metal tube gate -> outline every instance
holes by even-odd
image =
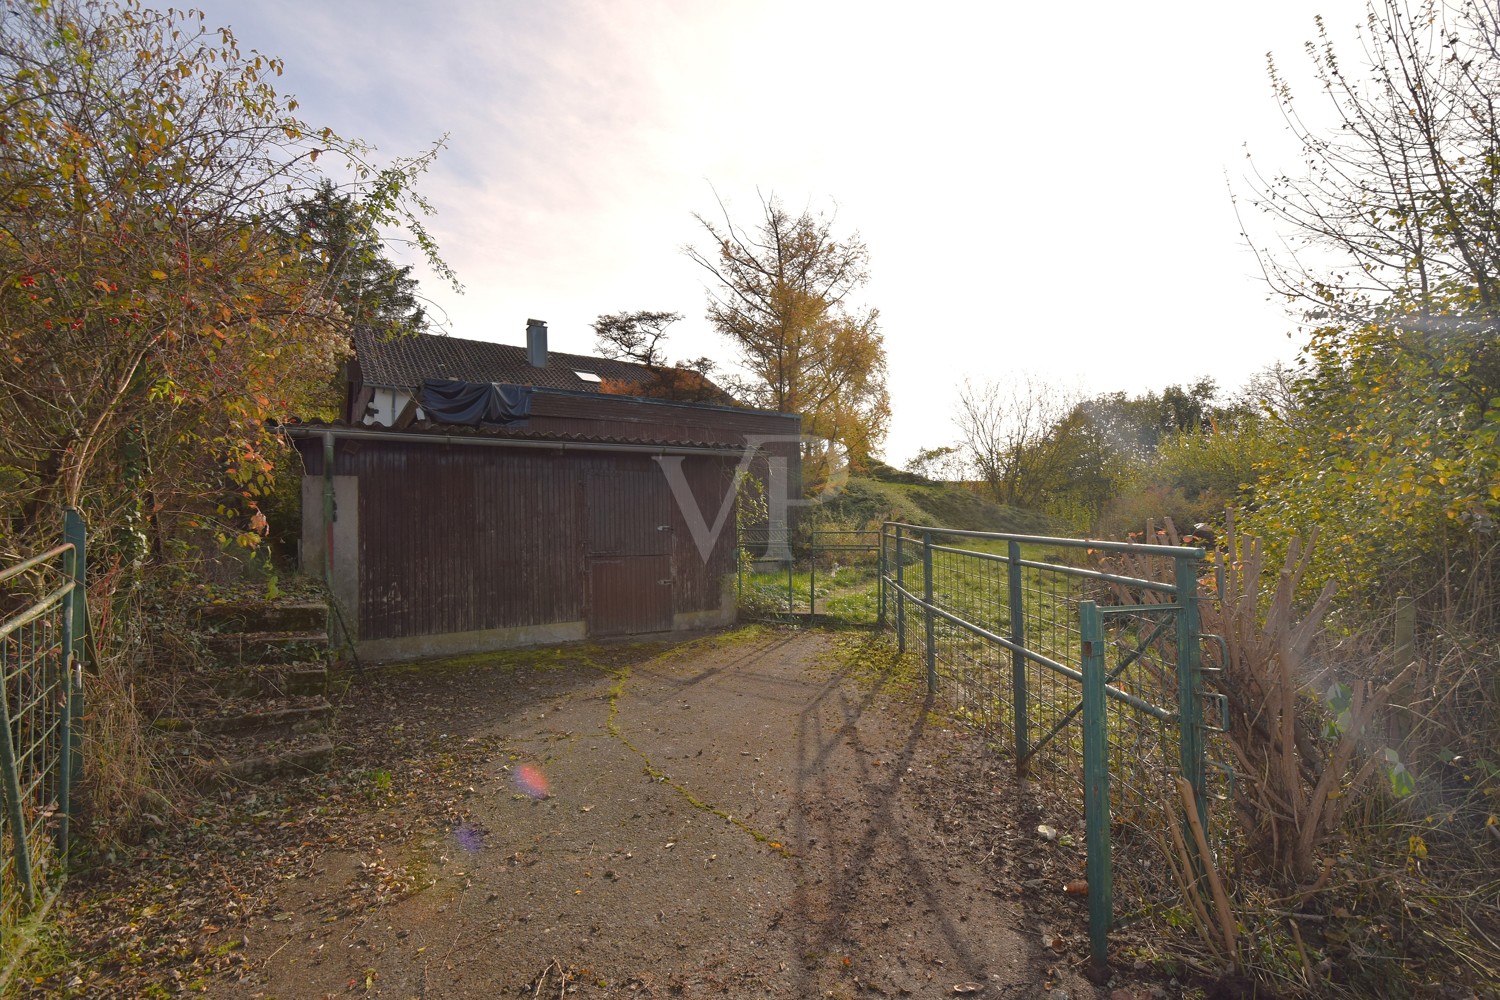
[[[1091,960],[1096,972],[1108,966],[1107,934],[1117,921],[1117,903],[1139,912],[1162,904],[1162,865],[1152,865],[1153,833],[1184,820],[1160,793],[1182,775],[1192,785],[1200,818],[1207,824],[1206,749],[1198,608],[1198,574],[1205,552],[1200,548],[958,531],[888,522],[882,529],[883,560],[881,621],[889,621],[905,651],[908,608],[920,609],[927,685],[959,715],[1012,753],[1018,770],[1067,787],[1085,838]],[[907,577],[902,549],[913,534],[921,537],[921,586]],[[1129,575],[1098,567],[1100,556],[1125,556],[1151,572]],[[893,615],[885,615],[885,599],[894,601]]]
[[[86,552],[83,520],[75,509],[65,510],[62,543],[46,551],[0,570],[0,596],[5,611],[0,628],[0,800],[0,955],[11,955],[10,938],[19,919],[44,909],[59,890],[70,845],[70,819],[83,768],[79,723],[83,713],[82,652],[86,644],[88,620],[85,601]]]

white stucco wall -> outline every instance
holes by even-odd
[[[362,422],[367,425],[391,427],[411,397],[410,393],[401,389],[376,388],[370,404],[370,411],[364,417]],[[419,410],[418,417],[422,416]]]

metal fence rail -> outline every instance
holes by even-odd
[[[1082,825],[1085,840],[1091,951],[1096,969],[1107,964],[1107,932],[1124,918],[1176,907],[1166,836],[1185,816],[1174,782],[1186,777],[1202,819],[1208,802],[1198,606],[1198,576],[1204,549],[947,530],[891,522],[880,531],[880,623],[891,623],[902,651],[912,644],[924,654],[928,687],[956,714],[1013,756],[1017,767],[1050,789],[1067,822]],[[1129,574],[1104,567],[1128,565]]]
[[[72,509],[65,512],[63,542],[49,550],[0,570],[0,715],[5,723],[0,729],[0,956],[11,957],[13,932],[20,919],[43,908],[59,890],[70,842],[69,824],[73,795],[81,776],[82,760],[79,726],[83,708],[81,657],[87,626],[84,585],[85,545],[82,518]]]

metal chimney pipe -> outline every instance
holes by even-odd
[[[533,319],[527,319],[527,341],[528,361],[531,366],[537,368],[545,368],[547,364],[547,325],[545,321]]]

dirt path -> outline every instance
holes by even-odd
[[[1081,852],[1036,838],[1037,821],[1054,822],[1031,785],[1015,786],[1010,769],[929,708],[884,641],[866,634],[744,630],[671,644],[578,645],[382,670],[349,690],[340,713],[335,770],[263,786],[238,786],[184,805],[141,843],[74,877],[57,909],[58,932],[11,991],[18,997],[432,998],[969,996],[1082,1000],[1101,996],[1072,970],[1080,959],[1079,904],[1058,889],[1081,868]]]
[[[490,746],[450,830],[324,854],[304,874],[282,881],[248,934],[249,979],[214,989],[217,995],[290,998],[356,994],[393,997],[559,996],[564,975],[577,996],[853,997],[857,994],[997,997],[1092,996],[1092,990],[1045,956],[1014,896],[982,875],[973,849],[946,833],[943,771],[974,749],[925,710],[911,690],[873,672],[865,640],[793,632],[745,641],[711,641],[594,678],[540,674],[528,698],[496,704],[480,669],[447,679],[417,673],[386,680],[409,715],[401,731],[439,726],[439,741]],[[517,789],[523,766],[544,774],[550,795],[535,800]]]

